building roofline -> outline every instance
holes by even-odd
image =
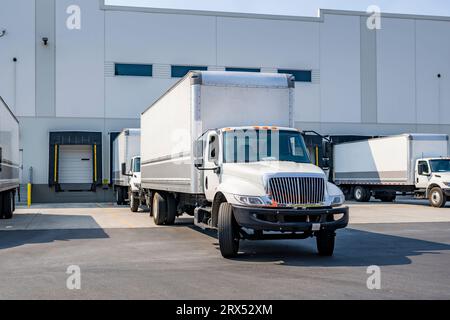
[[[171,14],[196,15],[203,16],[225,17],[236,18],[264,19],[269,20],[282,20],[301,21],[324,22],[324,15],[337,15],[360,16],[369,16],[368,12],[358,11],[327,9],[318,9],[318,16],[301,16],[279,15],[252,13],[243,13],[235,12],[217,11],[199,10],[179,9],[161,8],[141,7],[123,6],[109,5],[105,4],[106,0],[100,0],[100,9],[107,11],[121,11],[150,13]],[[450,16],[415,15],[411,14],[385,13],[381,13],[381,17],[386,18],[409,19],[422,20],[450,21]]]

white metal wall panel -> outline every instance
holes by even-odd
[[[109,61],[139,63],[185,64],[211,65],[216,64],[215,17],[209,16],[198,16],[174,14],[162,14],[131,12],[122,12],[106,11],[106,31],[105,35],[106,59]],[[97,1],[91,1],[98,5]]]
[[[61,145],[59,151],[59,184],[89,184],[93,182],[93,155],[92,146],[88,145]]]
[[[415,43],[415,20],[385,18],[382,21],[382,29],[377,31],[377,66],[378,70],[377,74],[378,98],[378,123],[416,123],[416,89],[415,52],[416,48]]]
[[[359,16],[350,16],[326,15],[320,30],[320,57],[321,61],[320,70],[321,95],[320,122],[341,122],[345,123],[350,122],[357,123],[361,123],[361,91],[360,68],[360,20]]]
[[[56,64],[56,117],[105,117],[104,106],[104,80],[105,68],[104,45],[104,11],[99,10],[99,2],[90,0],[56,0],[56,41],[57,45]],[[81,9],[81,30],[71,30],[66,27],[66,22],[70,15],[65,12],[70,5],[78,5]]]
[[[35,0],[11,0],[9,1],[1,1],[0,8],[0,33],[4,28],[7,34],[0,39],[0,94],[17,116],[35,116],[35,7]],[[17,58],[17,62],[12,61],[14,57]]]
[[[226,17],[218,17],[217,22],[218,59],[217,64],[223,66],[264,67],[286,68],[303,69],[301,68],[315,69],[319,69],[319,22],[253,19],[236,18]]]
[[[416,45],[417,55],[416,59],[417,91],[417,122],[423,124],[450,124],[450,76],[450,36],[450,22],[438,21],[416,20]],[[438,79],[438,74],[442,75]]]

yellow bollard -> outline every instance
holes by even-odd
[[[32,199],[31,195],[32,187],[31,183],[30,182],[27,186],[27,204],[29,209],[31,207]]]

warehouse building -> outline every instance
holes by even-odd
[[[407,132],[450,133],[450,18],[391,14],[382,14],[380,30],[367,28],[368,14],[361,12],[321,10],[318,17],[300,17],[109,6],[95,0],[4,0],[0,12],[0,94],[19,118],[21,130],[22,183],[33,182],[33,202],[70,201],[68,202],[112,200],[111,183],[111,141],[122,128],[139,127],[139,115],[189,70],[226,70],[293,73],[296,78],[296,98],[295,111],[296,127],[303,130],[314,130],[323,134],[350,135],[385,135]]]

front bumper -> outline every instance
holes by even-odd
[[[242,227],[262,231],[304,232],[315,232],[323,230],[332,231],[337,229],[344,228],[348,225],[349,219],[349,211],[348,207],[329,208],[287,209],[281,208],[269,208],[247,207],[237,205],[233,205],[233,213],[238,224]],[[334,216],[339,214],[339,217]]]

